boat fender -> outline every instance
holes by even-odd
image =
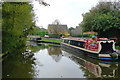
[[[110,53],[110,55],[112,58],[116,58],[118,55],[118,53],[114,52],[115,53]]]

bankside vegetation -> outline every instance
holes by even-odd
[[[30,32],[34,26],[34,24],[33,19],[32,19],[34,15],[33,14],[31,11],[32,11],[32,6],[27,2],[4,2],[2,6],[2,37],[3,35],[2,42],[3,40],[2,45],[3,45],[2,48],[3,49],[2,52],[4,53],[8,52],[11,53],[15,48],[16,50],[25,45],[26,41],[26,37]]]
[[[48,34],[48,31],[46,29],[37,27],[34,27],[32,33],[31,31],[31,35],[40,35],[38,36],[43,37]]]
[[[46,38],[42,38],[42,41],[49,42],[61,43],[62,41],[63,40],[52,39]]]
[[[27,35],[30,34],[35,26],[35,19],[34,15],[35,16],[33,11],[33,7],[31,3],[30,5],[30,2],[2,2],[2,53],[4,54],[9,53],[13,53],[13,52],[18,50],[22,47],[25,46],[26,42]],[[42,0],[38,0],[42,2],[40,4],[47,6],[48,4],[42,1]]]
[[[97,4],[97,6],[92,8],[90,11],[84,14],[83,15],[83,20],[80,25],[82,28],[83,26],[83,31],[87,32],[88,31],[93,31],[98,32],[98,37],[102,37],[113,38],[118,38],[117,45],[120,45],[120,2],[99,2],[101,3]]]

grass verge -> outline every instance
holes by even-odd
[[[42,41],[50,42],[61,43],[63,41],[61,40],[52,39],[46,38],[42,38]]]

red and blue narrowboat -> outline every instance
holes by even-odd
[[[95,41],[95,40],[83,38],[77,38],[70,37],[66,38],[62,38],[62,40],[61,45],[64,46],[71,47],[77,50],[79,50],[83,52],[85,53],[83,54],[86,54],[91,57],[97,59],[108,61],[118,61],[118,54],[115,49],[115,45],[116,41],[115,41],[116,39],[99,38],[99,39]]]

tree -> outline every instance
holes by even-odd
[[[71,36],[71,31],[76,29],[72,27],[71,26],[68,30],[68,31],[70,34]]]
[[[23,46],[25,46],[26,42],[26,39],[27,35],[31,33],[33,29],[34,26],[35,28],[34,12],[32,8],[34,8],[31,6],[33,5],[29,3],[31,2],[26,2],[26,0],[20,0],[23,2],[9,2],[9,0],[2,0],[5,2],[2,2],[2,37],[3,35],[2,40],[2,49],[3,47],[2,53],[11,53],[11,52],[20,48]],[[42,0],[36,0],[42,5],[49,6],[49,4],[48,4]]]
[[[59,26],[60,22],[57,18],[52,24],[55,26],[52,26],[53,32],[54,34],[58,34],[59,32]]]
[[[84,14],[83,15],[83,20],[81,24],[80,24],[83,28],[84,31],[93,31],[98,32],[98,36],[101,37],[106,37],[110,38],[117,37],[119,41],[116,43],[119,43],[120,45],[120,35],[119,37],[120,33],[119,34],[120,30],[120,14],[119,16],[120,12],[120,8],[118,7],[117,7],[116,3],[120,3],[120,2],[110,3],[112,2],[100,2],[97,6],[92,8],[88,13]],[[113,31],[114,29],[114,33]]]
[[[42,37],[44,37],[47,33],[48,35],[48,31],[46,29],[37,27],[34,27],[32,33],[30,34],[34,35],[38,35]]]
[[[32,6],[27,2],[4,2],[2,6],[2,27],[3,43],[2,41],[3,45],[3,52],[4,54],[7,50],[7,52],[11,52],[13,50],[17,48],[19,48],[24,45],[25,45],[25,41],[26,39],[25,37],[29,34],[32,29],[32,27],[34,27],[33,17],[34,15],[35,14],[31,13],[32,9]]]

